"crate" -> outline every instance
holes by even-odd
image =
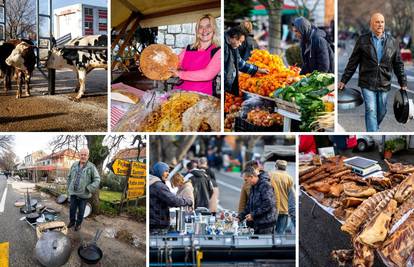
[[[184,247],[191,246],[191,237],[186,235],[184,236],[167,236],[163,235],[165,236],[150,236],[150,247],[162,247],[167,246],[175,248],[180,247]]]
[[[252,124],[245,120],[239,117],[238,116],[235,120],[235,131],[238,132],[283,132],[283,125],[276,125],[269,127],[259,126]]]
[[[274,235],[273,238],[273,245],[276,247],[286,247],[295,246],[296,242],[296,236],[292,234],[287,234],[283,235]]]
[[[193,241],[194,245],[198,245],[202,247],[221,247],[226,246],[230,247],[233,246],[233,236],[224,236],[204,235],[198,235],[200,236],[195,236],[193,237]]]
[[[292,102],[286,101],[282,99],[278,98],[274,98],[274,100],[278,109],[286,110],[287,111],[296,114],[300,116],[301,114],[300,110],[300,106]]]
[[[250,236],[234,236],[234,246],[237,248],[252,248],[250,247],[257,248],[271,248],[273,245],[273,236],[271,235],[252,235]]]

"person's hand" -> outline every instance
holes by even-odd
[[[245,219],[247,220],[245,221],[253,221],[253,218],[251,214],[247,214],[249,215],[246,215]]]
[[[338,87],[339,90],[343,90],[345,87],[345,83],[341,82],[339,82]]]
[[[179,71],[175,68],[171,68],[167,69],[172,73],[172,77],[179,77]]]
[[[257,73],[262,74],[269,74],[269,70],[268,69],[258,68],[258,69]]]
[[[407,86],[401,86],[400,89],[403,90],[407,90],[408,89]]]

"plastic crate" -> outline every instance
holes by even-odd
[[[234,246],[237,248],[246,248],[250,247],[257,248],[271,248],[273,245],[273,236],[271,235],[253,235],[251,236],[234,236]]]
[[[235,131],[238,132],[283,132],[283,125],[276,125],[269,127],[259,126],[252,124],[245,120],[239,117],[238,116],[235,120]]]
[[[273,243],[275,247],[284,247],[288,246],[288,247],[297,245],[296,244],[296,236],[292,234],[287,234],[289,235],[274,235],[273,238]]]
[[[223,236],[203,235],[198,235],[200,236],[195,236],[193,237],[193,241],[194,245],[198,245],[202,247],[221,247],[226,246],[230,247],[233,246],[233,237],[231,236]]]
[[[167,245],[167,246],[172,247],[184,247],[191,246],[191,237],[189,236],[151,236],[150,239],[150,247],[163,247]]]

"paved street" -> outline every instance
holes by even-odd
[[[219,186],[220,193],[219,194],[219,206],[222,208],[237,211],[239,202],[240,192],[243,182],[241,175],[241,173],[237,172],[227,172],[221,171],[216,173],[216,179]],[[288,165],[288,171],[291,176],[295,178],[295,163],[289,162]]]
[[[397,122],[394,116],[393,107],[394,94],[400,88],[395,75],[393,75],[392,84],[392,88],[388,95],[387,108],[387,114],[380,126],[380,132],[414,132],[414,121],[410,121],[406,124],[401,124]],[[339,109],[338,113],[338,124],[348,132],[366,132],[365,123],[365,108],[364,104],[356,108],[344,111]],[[346,49],[338,48],[338,81],[341,79],[342,75],[352,51],[354,44],[354,40],[349,41],[345,41]],[[414,98],[414,67],[412,63],[405,65],[405,68],[408,81],[408,95],[410,98]],[[355,88],[359,90],[358,83],[358,68],[351,80],[347,83],[347,87]]]
[[[6,180],[4,175],[0,175],[0,243],[5,242],[9,242],[9,260],[10,266],[16,267],[37,266],[41,266],[34,257],[34,250],[37,240],[35,230],[25,221],[19,221],[23,216],[14,205],[15,201],[23,198],[23,193],[28,186],[35,187],[32,183],[16,181],[12,179]],[[107,238],[104,233],[98,242],[98,244],[104,252],[104,256],[101,261],[102,266],[145,266],[145,251],[133,247],[114,238]],[[94,232],[99,227],[105,231],[104,225],[109,227],[109,220],[100,215],[93,218],[88,218],[82,225],[81,231],[77,232],[69,231],[68,235],[72,244],[72,254],[69,260],[64,266],[83,266],[77,254],[77,250],[82,240],[88,241],[92,239]],[[59,219],[65,222],[68,221],[68,210],[67,206],[62,206],[54,203],[54,198],[49,198],[48,194],[36,192],[31,193],[32,198],[40,199],[42,204],[58,210],[60,206],[60,215]],[[4,211],[2,208],[2,200],[5,199],[4,204]],[[145,228],[143,224],[141,227],[145,234]],[[5,188],[7,188],[7,194],[4,196]]]

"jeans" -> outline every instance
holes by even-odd
[[[70,198],[70,222],[76,222],[76,225],[81,225],[81,223],[82,223],[86,205],[87,203],[87,199],[83,199],[77,196],[73,195],[71,195]],[[77,217],[76,215],[76,211],[78,210]],[[76,221],[75,219],[76,217]]]
[[[375,132],[379,130],[379,126],[386,114],[387,110],[387,100],[388,92],[379,92],[373,91],[363,88],[362,87],[362,92],[365,103],[365,120],[366,128],[367,132]]]
[[[275,233],[278,234],[284,234],[287,227],[288,221],[288,217],[290,217],[286,214],[279,214],[277,220],[275,228]]]
[[[270,226],[272,227],[263,228],[259,227],[254,227],[254,234],[261,234],[265,235],[263,234],[269,235],[274,234],[274,226]]]

